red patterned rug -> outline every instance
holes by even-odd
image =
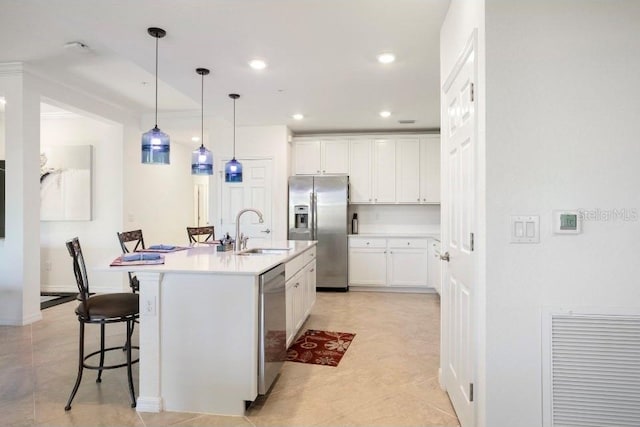
[[[306,330],[289,348],[287,352],[287,360],[296,362],[332,366],[337,366],[347,350],[355,335],[351,333],[319,331],[317,330]]]

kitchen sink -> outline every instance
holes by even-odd
[[[274,255],[285,254],[292,249],[288,248],[252,248],[254,249],[249,249],[238,253],[237,255],[241,255],[245,256],[252,255]]]

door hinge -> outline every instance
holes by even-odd
[[[474,400],[474,385],[475,384],[471,383],[469,385],[469,402],[473,402]]]
[[[475,98],[475,86],[473,82],[470,85],[470,101],[473,102],[474,102]]]
[[[474,251],[475,243],[474,245],[475,240],[474,237],[474,233],[470,233],[470,250],[473,251]]]

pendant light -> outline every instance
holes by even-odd
[[[201,145],[199,148],[192,152],[192,175],[213,175],[213,159],[212,152],[206,149],[204,146],[203,130],[204,116],[203,110],[204,76],[211,72],[205,68],[197,68],[196,71],[201,77],[202,82],[201,87]]]
[[[143,164],[170,164],[170,143],[169,136],[160,130],[157,125],[158,106],[158,40],[166,35],[166,31],[160,28],[151,27],[147,30],[149,34],[156,39],[155,74],[155,124],[154,128],[143,134],[141,142],[141,160]]]
[[[233,123],[234,127],[233,140],[233,156],[232,160],[226,163],[225,168],[225,182],[242,182],[242,164],[236,160],[235,155],[236,126],[235,111],[235,101],[241,96],[238,94],[229,94],[229,97],[233,99],[234,107]]]

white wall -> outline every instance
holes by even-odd
[[[0,160],[4,160],[5,158],[5,124],[4,111],[4,107],[2,107],[0,111]],[[0,97],[2,96],[0,93]]]
[[[440,233],[440,205],[362,205],[350,205],[348,212],[349,221],[356,212],[358,215],[358,219],[359,233]]]
[[[540,0],[527,2],[486,0],[486,62],[487,262],[487,375],[486,426],[542,426],[541,349],[541,312],[546,307],[591,307],[595,311],[616,307],[638,311],[640,296],[640,269],[638,243],[640,222],[618,219],[586,221],[583,234],[575,236],[552,235],[551,214],[554,209],[640,209],[640,180],[638,127],[640,88],[637,77],[640,66],[640,2],[630,1],[613,2]],[[509,216],[519,214],[540,215],[541,237],[539,244],[509,244]]]
[[[72,237],[79,237],[87,263],[95,263],[105,260],[120,252],[116,234],[122,226],[122,145],[122,125],[98,120],[88,117],[75,115],[71,118],[60,117],[46,118],[41,119],[41,146],[93,145],[92,170],[92,221],[45,221],[40,223],[41,247],[41,290],[46,291],[63,291],[72,292],[77,289],[71,267],[71,259],[64,243]],[[91,291],[122,291],[122,284],[119,276],[89,271]]]
[[[191,175],[191,152],[194,148],[183,145],[175,141],[171,141],[171,156],[169,165],[150,165],[141,163],[140,134],[126,144],[124,152],[124,182],[125,194],[123,230],[142,229],[146,246],[164,243],[187,244],[186,227],[193,224],[193,181]],[[170,134],[170,129],[163,125],[162,130]]]

